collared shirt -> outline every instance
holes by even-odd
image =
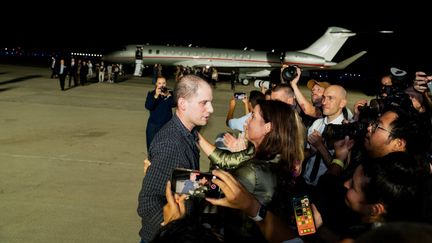
[[[310,180],[310,176],[312,172],[313,167],[316,155],[314,155],[310,157],[306,163],[305,170],[303,174],[306,183],[312,185],[316,185],[320,176],[324,174],[327,170],[327,167],[325,163],[322,158],[321,158],[318,172],[315,180],[313,181]],[[321,134],[322,134],[327,124],[341,124],[344,119],[343,113],[341,113],[338,117],[331,122],[328,122],[328,118],[326,117],[315,120],[315,121],[312,125],[308,130],[308,136],[310,135],[316,130]],[[333,154],[335,150],[331,150],[330,153]],[[307,147],[310,148],[310,144],[307,144]]]
[[[165,193],[166,182],[170,179],[175,168],[186,168],[199,170],[199,149],[197,146],[198,137],[197,132],[194,128],[192,132],[187,129],[175,114],[170,121],[157,133],[150,147],[149,154],[149,159],[152,163],[148,170],[146,175],[143,180],[141,189],[138,199],[139,203],[137,211],[142,219],[142,227],[140,231],[141,238],[146,242],[151,241],[161,226],[160,225],[163,221],[163,214],[162,209],[166,202]]]

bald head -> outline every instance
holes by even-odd
[[[329,121],[331,121],[337,117],[342,113],[342,109],[346,106],[347,102],[346,98],[347,96],[346,90],[341,86],[337,85],[332,85],[327,88],[326,88],[324,92],[322,104],[323,104],[323,114],[329,118]]]
[[[324,91],[326,92],[330,92],[338,97],[342,99],[346,99],[347,95],[347,93],[345,89],[342,86],[338,85],[331,85]]]

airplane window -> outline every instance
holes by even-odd
[[[160,50],[156,50],[156,54],[160,54]]]
[[[152,49],[149,49],[148,52],[150,54],[152,54]]]

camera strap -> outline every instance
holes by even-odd
[[[317,176],[318,171],[320,166],[321,160],[322,158],[321,153],[317,152],[315,155],[315,158],[312,170],[309,178],[311,183],[314,182]]]

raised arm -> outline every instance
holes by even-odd
[[[318,110],[313,105],[311,101],[307,100],[307,98],[303,95],[298,86],[298,82],[301,76],[301,69],[297,67],[296,66],[297,74],[298,74],[290,83],[295,95],[297,101],[304,113],[312,117],[319,117],[316,110]]]
[[[232,96],[229,104],[229,108],[226,119],[226,125],[229,126],[229,120],[233,119],[235,107],[236,105],[236,101],[234,97],[235,96]]]

